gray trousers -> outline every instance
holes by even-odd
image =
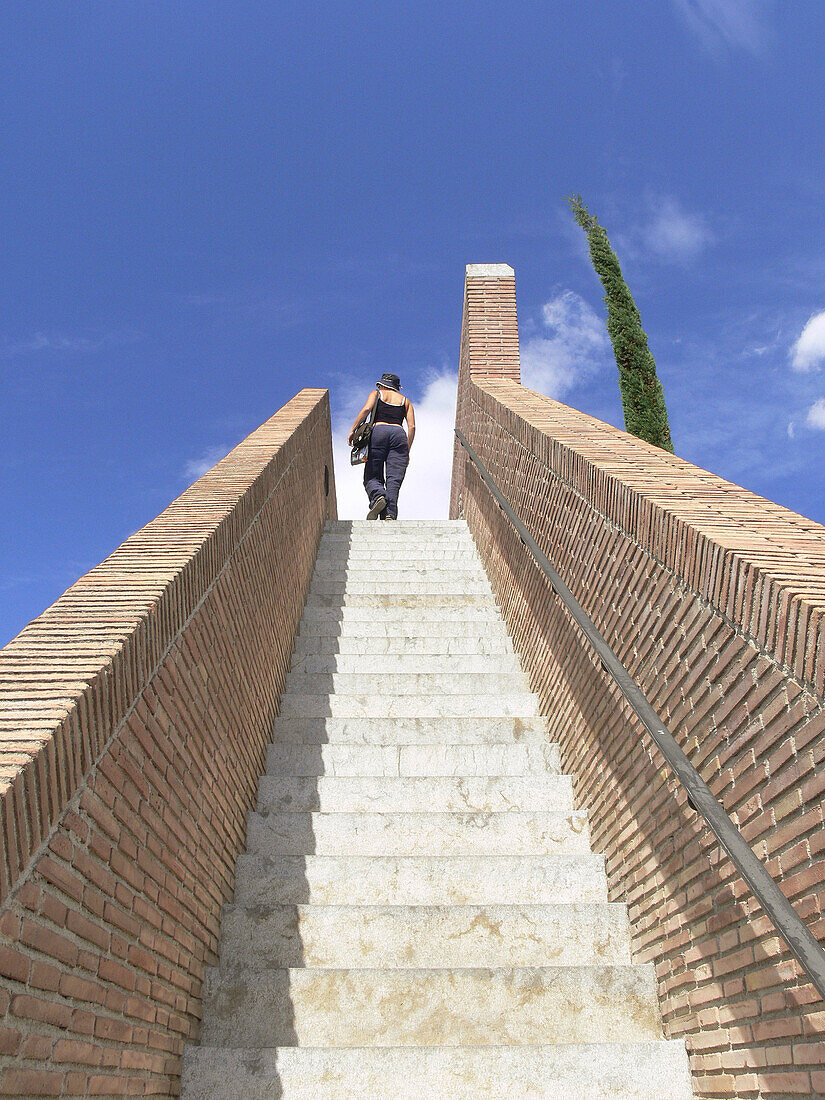
[[[374,424],[371,434],[368,453],[364,474],[364,484],[371,507],[380,495],[385,497],[387,502],[386,511],[387,515],[397,518],[399,491],[405,475],[409,457],[408,439],[404,429],[401,425],[383,424]]]

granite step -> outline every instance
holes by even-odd
[[[411,696],[404,695],[384,696],[373,693],[364,695],[282,693],[280,717],[313,718],[331,717],[377,719],[388,717],[405,717],[410,715],[421,718],[434,717],[530,717],[538,715],[538,702],[532,693],[511,691],[506,694],[441,694],[433,696]]]
[[[397,612],[419,609],[432,611],[444,608],[456,608],[465,611],[473,609],[496,609],[496,603],[490,590],[467,592],[458,590],[458,586],[454,584],[438,590],[426,589],[422,586],[413,586],[410,592],[378,588],[372,585],[366,586],[363,592],[343,593],[328,593],[311,590],[307,596],[306,611],[330,609],[344,610],[351,609],[378,608]]]
[[[393,529],[391,533],[382,527],[360,532],[358,536],[325,534],[319,546],[319,551],[334,552],[384,550],[388,552],[446,550],[472,552],[476,552],[475,544],[469,534],[450,531],[418,531]]]
[[[264,970],[303,966],[317,968],[493,968],[497,966],[580,966],[630,963],[629,927],[625,907],[619,904],[594,903],[566,905],[454,905],[432,906],[283,905],[268,907],[226,906],[221,924],[220,973],[233,979]]]
[[[505,717],[480,719],[471,717],[354,719],[336,718],[276,718],[273,727],[275,744],[304,744],[373,745],[398,748],[411,745],[445,745],[457,750],[460,745],[481,746],[495,744],[504,746],[539,745],[549,750],[542,757],[542,767],[554,772],[560,770],[559,748],[548,740],[547,721],[543,716],[528,717]]]
[[[595,854],[534,856],[410,856],[372,857],[356,855],[336,856],[271,857],[244,853],[237,858],[235,904],[254,907],[297,903],[367,905],[482,905],[518,903],[530,905],[607,902],[607,888],[603,857]]]
[[[286,1045],[313,1046],[476,1046],[517,1044],[641,1041],[662,1037],[656,997],[653,965],[601,965],[580,967],[554,967],[321,969],[301,967],[247,974],[242,981],[222,980],[218,969],[208,969],[205,976],[201,1041],[204,1045],[266,1047]]]
[[[394,555],[378,560],[354,560],[351,555],[329,556],[317,560],[311,583],[355,579],[365,582],[382,582],[386,580],[415,581],[423,583],[452,581],[460,585],[467,581],[486,584],[489,591],[489,581],[477,555],[466,554],[459,559],[451,560],[430,559],[419,556],[402,559]]]
[[[572,812],[574,808],[572,784],[569,776],[548,774],[539,776],[495,777],[425,777],[403,778],[363,777],[291,777],[264,775],[259,782],[257,808],[259,812],[279,813],[298,812],[348,813],[387,810],[397,813],[425,813],[543,811]]]
[[[318,596],[341,596],[368,595],[376,597],[419,595],[430,597],[445,595],[469,596],[483,594],[491,598],[489,583],[475,578],[459,577],[454,573],[447,573],[441,578],[407,578],[394,574],[376,574],[368,577],[316,578],[310,586],[308,597],[312,601]]]
[[[362,856],[448,855],[537,855],[590,853],[590,839],[586,814],[578,811],[546,811],[400,812],[250,812],[247,826],[247,852],[267,856],[316,854],[345,856],[355,850]]]
[[[412,520],[406,519],[400,521],[396,521],[389,531],[402,531],[406,529],[436,529],[441,528],[454,531],[458,530],[469,534],[469,529],[465,521],[448,519],[428,519]],[[363,519],[347,519],[345,520],[326,520],[324,528],[325,533],[330,532],[339,533],[349,530],[373,530],[377,521],[367,521]]]
[[[184,1055],[183,1094],[185,1100],[383,1100],[691,1100],[692,1094],[684,1042],[662,1040],[638,1042],[466,1047],[264,1048],[259,1050],[225,1047],[189,1047]]]
[[[485,655],[471,654],[420,654],[397,653],[392,655],[393,660],[375,663],[373,654],[352,654],[332,653],[312,655],[294,653],[289,673],[296,676],[302,675],[306,676],[351,674],[372,676],[374,688],[376,673],[383,677],[407,677],[423,675],[448,675],[454,678],[469,675],[500,675],[504,673],[518,675],[520,684],[528,684],[513,653],[502,653]]]
[[[422,634],[426,627],[435,637],[450,636],[454,633],[483,633],[491,622],[505,630],[498,607],[492,601],[485,605],[449,604],[434,600],[432,605],[420,600],[415,606],[395,606],[363,603],[359,606],[351,605],[335,607],[307,606],[300,625],[300,634],[317,631],[316,623],[357,624],[357,631],[362,637],[385,633],[397,638],[412,634]],[[455,631],[454,627],[464,624],[471,625],[473,630]],[[386,624],[386,632],[378,629]]]
[[[375,540],[386,540],[389,544],[418,538],[424,539],[439,538],[461,539],[472,543],[472,537],[467,526],[447,521],[442,523],[419,521],[395,521],[391,526],[382,521],[362,521],[338,521],[337,527],[327,526],[322,535],[322,542],[349,541],[360,544]]]
[[[508,695],[529,694],[529,681],[521,671],[509,672],[487,671],[458,673],[429,671],[425,672],[401,672],[395,668],[353,673],[306,673],[294,670],[288,674],[282,699],[294,696],[374,696],[379,705],[401,696],[426,697],[462,695],[503,697]]]
[[[373,581],[386,578],[432,580],[438,581],[447,579],[488,581],[478,557],[470,552],[460,556],[456,555],[451,559],[415,556],[404,558],[389,553],[379,560],[369,556],[357,559],[353,554],[326,555],[317,557],[312,581],[334,579],[360,579]]]
[[[348,627],[347,632],[341,632],[338,625],[327,634],[320,629],[310,632],[302,630],[296,640],[292,661],[311,655],[336,655],[361,656],[372,659],[385,656],[394,657],[415,656],[437,658],[441,656],[496,657],[504,655],[512,657],[513,649],[501,623],[491,623],[483,635],[479,635],[476,624],[453,624],[450,633],[443,631],[437,636],[427,633],[398,636],[388,624],[384,624],[384,631],[380,635],[373,633],[368,638]]]
[[[267,774],[273,776],[418,776],[429,777],[452,776],[508,776],[543,775],[558,770],[559,753],[557,745],[548,742],[544,744],[497,743],[473,744],[426,743],[420,744],[272,744],[267,752]]]
[[[368,549],[349,547],[332,548],[321,543],[316,560],[316,573],[320,574],[329,567],[352,567],[377,572],[397,565],[401,567],[422,565],[440,569],[451,568],[455,565],[475,569],[483,569],[479,556],[474,546],[470,544],[455,547],[431,545],[427,547],[380,546]]]

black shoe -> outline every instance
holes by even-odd
[[[388,514],[387,514],[383,517],[387,520],[395,521],[397,520],[397,516]]]
[[[383,496],[379,496],[370,508],[366,516],[367,520],[373,520],[377,519],[380,513],[383,512],[386,507],[386,498]]]

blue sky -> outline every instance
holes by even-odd
[[[507,261],[516,269],[525,381],[621,426],[615,367],[604,335],[602,293],[564,199],[577,190],[607,228],[635,295],[663,381],[677,453],[821,522],[825,520],[825,163],[825,4],[723,0],[556,0],[552,3],[272,3],[153,0],[27,0],[3,5],[0,41],[0,368],[2,372],[0,642],[5,641],[304,385],[330,386],[336,427],[343,430],[379,372],[396,370],[419,407],[420,438],[401,499],[401,515],[438,514],[445,501],[464,264]],[[364,507],[356,474],[338,470],[342,512],[355,515]]]

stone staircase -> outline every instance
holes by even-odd
[[[603,860],[590,851],[586,813],[575,810],[571,788],[512,648],[467,527],[463,522],[331,522],[325,530],[255,814],[250,815],[247,852],[238,861],[235,901],[224,910],[220,966],[206,976],[201,1044],[185,1052],[183,1100],[474,1100],[489,1098],[681,1100],[692,1096],[684,1045],[662,1039],[652,966],[631,964],[626,910],[608,902]]]

